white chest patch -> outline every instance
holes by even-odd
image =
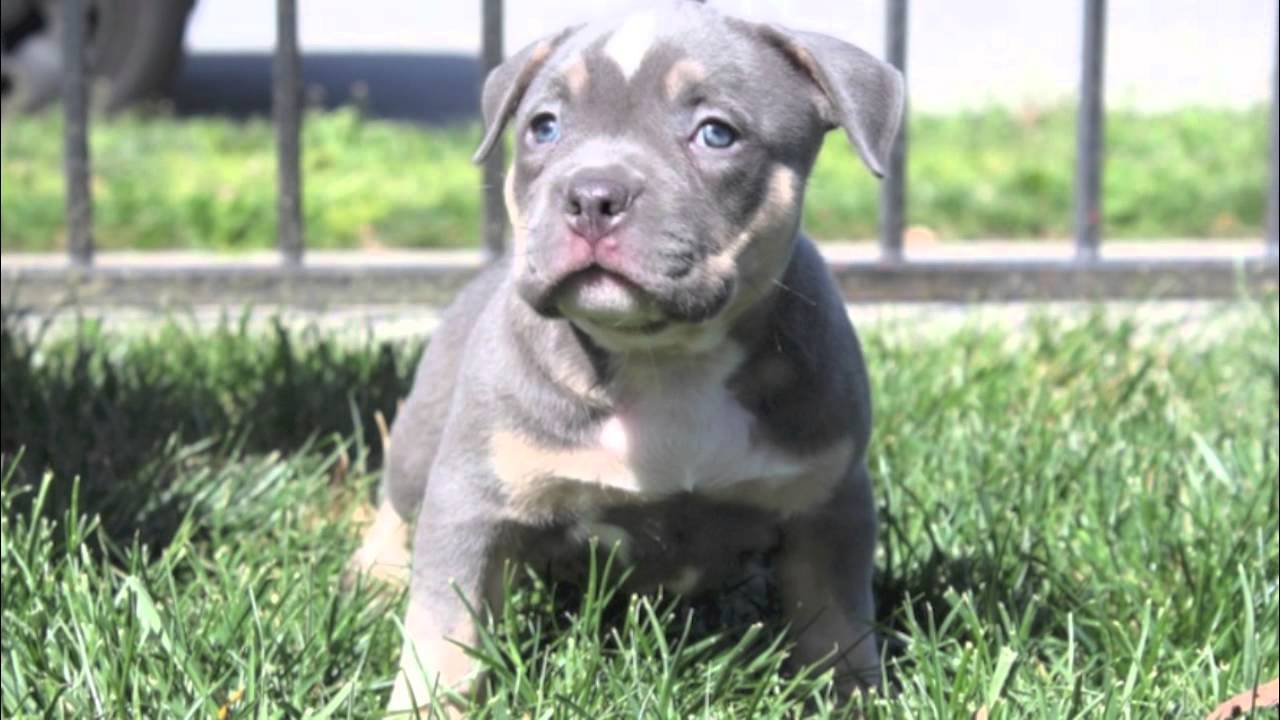
[[[747,480],[785,479],[802,473],[808,464],[756,438],[754,416],[741,406],[725,384],[742,359],[736,350],[709,362],[692,364],[679,369],[649,369],[641,362],[625,371],[623,400],[612,417],[603,424],[599,437],[599,449],[615,457],[631,476],[629,484],[646,493],[666,494],[681,491],[713,491]]]
[[[625,78],[629,81],[642,64],[656,38],[657,32],[657,15],[652,12],[641,12],[627,18],[619,28],[610,36],[603,49],[604,55],[616,63]]]
[[[819,503],[841,476],[851,457],[852,443],[839,442],[818,453],[797,455],[762,439],[756,429],[757,418],[745,409],[725,384],[743,360],[740,351],[732,346],[677,367],[647,365],[641,357],[619,374],[614,413],[602,423],[593,442],[567,449],[544,445],[517,431],[498,431],[491,440],[493,471],[507,487],[512,513],[524,519],[573,513],[590,518],[601,504],[644,502],[683,492],[697,493],[711,498],[757,506],[788,514]]]

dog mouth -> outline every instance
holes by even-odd
[[[671,262],[667,256],[651,256],[640,258],[602,257],[562,257],[542,263],[530,262],[518,276],[517,291],[536,313],[546,318],[567,320],[590,334],[606,334],[639,338],[656,335],[675,326],[697,326],[713,320],[731,303],[736,294],[737,279],[735,274],[695,262],[689,271],[674,272],[687,263]]]
[[[568,275],[556,285],[552,292],[551,301],[559,314],[568,319],[620,332],[645,334],[658,331],[668,324],[650,293],[646,292],[639,284],[625,274],[594,264]]]

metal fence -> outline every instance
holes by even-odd
[[[368,265],[352,259],[317,264],[304,261],[300,132],[303,110],[296,0],[278,0],[273,99],[278,163],[278,265],[245,264],[163,265],[95,264],[87,135],[88,109],[84,50],[86,0],[63,0],[66,211],[69,263],[61,268],[37,267],[5,272],[6,297],[22,291],[22,301],[36,305],[71,301],[136,304],[249,302],[305,304],[443,302],[475,272],[479,263],[429,261]],[[872,259],[831,261],[833,272],[850,300],[929,301],[1206,297],[1229,297],[1242,292],[1275,292],[1277,285],[1278,197],[1277,118],[1280,96],[1273,73],[1269,187],[1266,191],[1265,247],[1238,257],[1111,258],[1102,252],[1102,182],[1104,162],[1104,77],[1107,0],[1082,0],[1084,29],[1077,140],[1074,258],[909,260],[903,243],[909,197],[906,166],[909,143],[905,127],[894,148],[882,190],[879,256]],[[484,201],[483,245],[490,257],[501,253],[507,228],[501,186],[506,161],[500,145],[484,164],[482,192]],[[886,0],[886,59],[906,73],[909,0]],[[486,73],[503,59],[503,0],[481,0],[483,34],[481,64]],[[1272,69],[1280,66],[1280,31]]]

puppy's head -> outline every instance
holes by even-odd
[[[475,157],[485,158],[510,124],[514,132],[515,159],[504,189],[513,228],[513,266],[519,295],[541,315],[567,318],[608,350],[702,345],[727,331],[728,321],[765,294],[786,267],[798,228],[805,181],[826,130],[842,126],[870,170],[880,175],[902,115],[903,85],[899,73],[855,47],[832,38],[727,18],[704,6],[687,0],[629,16],[614,24],[571,28],[528,46],[490,74],[482,96],[487,132]]]

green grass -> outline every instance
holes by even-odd
[[[97,241],[102,248],[188,248],[238,250],[270,248],[274,234],[272,130],[268,122],[125,117],[95,122],[92,142]],[[362,119],[354,110],[310,114],[304,132],[305,209],[308,245],[320,248],[477,246],[480,174],[468,161],[479,137],[477,128],[426,129]],[[1037,111],[992,110],[952,115],[915,115],[910,128],[910,222],[947,238],[1068,236],[1071,228],[1075,116],[1066,107]],[[1114,112],[1108,118],[1105,230],[1114,237],[1258,237],[1261,231],[1268,145],[1266,108],[1247,111],[1190,110],[1154,115]],[[6,118],[0,142],[0,243],[5,251],[51,250],[64,244],[59,124],[54,116]],[[832,133],[810,184],[805,223],[820,240],[874,237],[878,188],[839,133]]]
[[[867,707],[870,717],[963,718],[985,705],[996,718],[1201,717],[1220,700],[1280,674],[1280,503],[1277,498],[1280,306],[1273,300],[1225,307],[1210,323],[1160,327],[1137,316],[1097,313],[1077,319],[1040,318],[1017,332],[977,324],[931,336],[882,326],[864,338],[879,409],[871,459],[884,521],[877,588],[895,696]],[[231,717],[372,717],[385,700],[397,662],[400,595],[338,590],[338,575],[357,538],[352,512],[376,482],[375,412],[392,413],[420,347],[285,330],[261,333],[234,321],[209,331],[178,322],[145,332],[112,333],[89,324],[67,338],[41,337],[8,318],[3,336],[3,539],[0,560],[4,633],[0,673],[3,717],[213,717],[226,705]],[[739,718],[846,717],[831,704],[824,675],[780,673],[787,640],[771,622],[709,635],[686,624],[685,608],[660,599],[613,598],[606,582],[566,607],[544,586],[521,590],[475,650],[494,678],[483,718]]]

